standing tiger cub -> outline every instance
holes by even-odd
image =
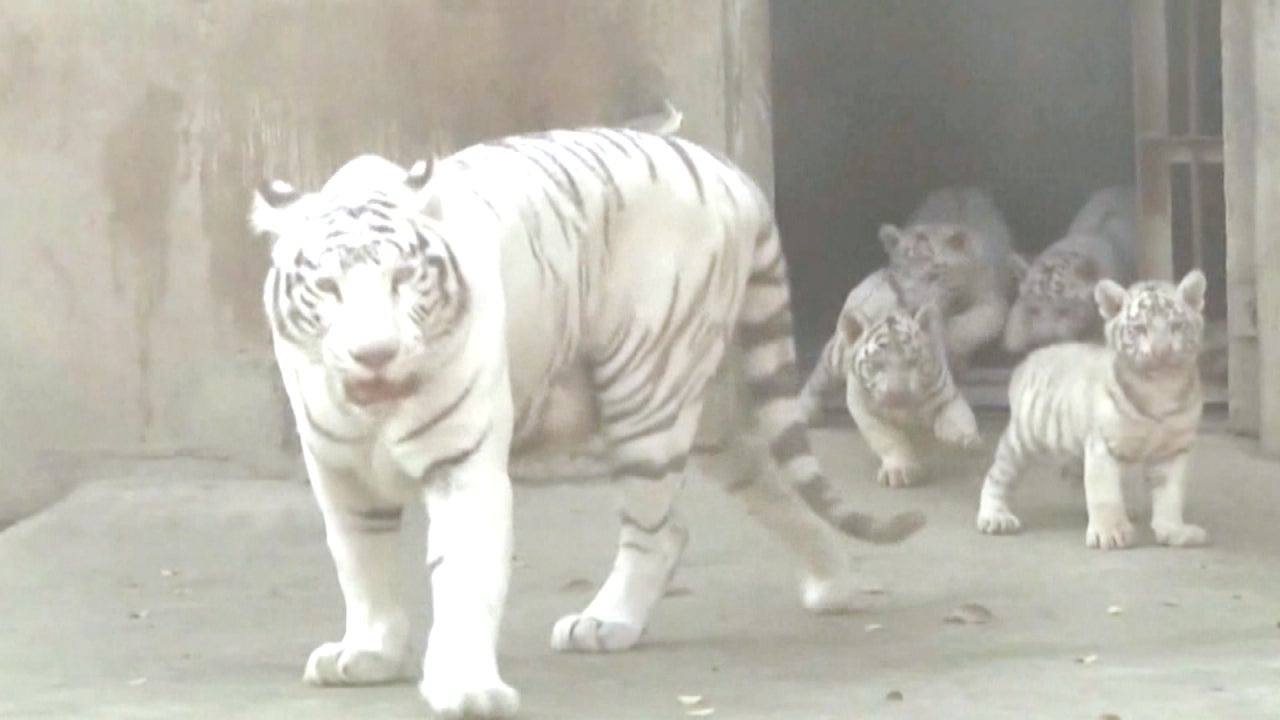
[[[617,652],[635,646],[676,569],[688,536],[674,509],[709,383],[732,340],[740,345],[755,427],[729,433],[735,476],[721,478],[803,563],[803,604],[812,611],[840,610],[856,602],[845,548],[837,532],[879,543],[900,542],[925,524],[920,512],[879,518],[855,511],[834,493],[812,453],[795,398],[798,389],[786,263],[768,200],[748,175],[712,152],[683,138],[598,127],[510,137],[469,147],[433,163],[419,162],[407,171],[380,156],[360,156],[340,168],[317,193],[302,193],[280,180],[264,185],[255,199],[252,223],[274,239],[263,295],[279,365],[346,606],[345,634],[311,653],[303,677],[316,685],[364,685],[417,673],[410,659],[409,616],[395,562],[403,507],[424,501],[430,518],[427,556],[432,588],[433,620],[422,665],[421,694],[444,717],[509,717],[517,711],[518,694],[500,678],[495,653],[512,556],[512,495],[508,473],[509,451],[556,432],[549,422],[600,430],[621,496],[620,536],[612,569],[591,603],[554,623],[550,642],[558,651]],[[567,417],[589,412],[586,423]]]
[[[1105,322],[1106,347],[1081,343],[1056,344],[1033,351],[1015,370],[1010,380],[1010,421],[1001,438],[981,492],[977,526],[985,534],[1015,533],[1022,525],[1012,511],[1010,490],[1030,458],[1041,454],[1083,460],[1088,523],[1085,539],[1087,547],[1106,549],[1126,548],[1134,541],[1134,529],[1127,515],[1122,492],[1122,471],[1128,466],[1141,466],[1152,493],[1152,528],[1160,545],[1195,546],[1208,543],[1206,531],[1183,520],[1187,459],[1201,419],[1202,401],[1197,359],[1202,345],[1205,277],[1197,268],[1176,284],[1160,281],[1140,281],[1127,289],[1110,280],[1101,280],[1095,288],[1096,303]]]

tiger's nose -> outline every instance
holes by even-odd
[[[351,351],[350,355],[355,362],[371,370],[378,370],[384,368],[396,356],[398,348],[396,344],[382,342],[361,346]]]

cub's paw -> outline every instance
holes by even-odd
[[[854,612],[865,608],[865,603],[860,602],[866,588],[879,585],[858,580],[847,574],[829,578],[822,578],[814,576],[805,576],[802,585],[802,604],[807,611],[814,614],[836,614]]]
[[[559,652],[590,652],[597,653],[626,651],[636,644],[643,633],[644,627],[618,621],[605,621],[582,614],[571,614],[563,617],[554,624],[551,636],[551,648]]]
[[[498,719],[515,717],[519,707],[519,695],[517,691],[504,683],[496,676],[479,682],[466,680],[458,675],[445,672],[433,672],[425,675],[419,686],[420,693],[436,715],[447,720],[474,719]]]
[[[1153,523],[1152,527],[1158,544],[1174,547],[1198,547],[1208,545],[1210,541],[1209,535],[1203,528],[1192,524],[1168,525]]]
[[[941,442],[951,446],[963,449],[974,449],[981,445],[981,438],[977,431],[976,426],[966,423],[950,421],[944,415],[935,423],[934,432],[936,438]]]
[[[383,684],[409,679],[410,673],[404,654],[392,654],[371,649],[349,647],[340,642],[329,642],[320,646],[313,651],[308,659],[303,678],[306,683],[318,686],[352,686]]]
[[[917,483],[923,475],[922,467],[915,465],[895,465],[883,464],[879,470],[877,476],[877,481],[882,485],[893,488],[901,488],[910,486]]]
[[[1096,522],[1091,520],[1087,527],[1085,543],[1088,548],[1107,550],[1122,549],[1131,546],[1135,537],[1135,528],[1126,517],[1114,520]]]
[[[976,524],[979,531],[985,534],[1000,535],[1017,533],[1021,528],[1021,523],[1018,517],[1006,506],[988,506],[984,505],[980,509],[977,517]]]

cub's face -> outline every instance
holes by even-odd
[[[889,225],[880,227],[879,236],[889,258],[888,269],[902,295],[902,300],[908,307],[922,307],[932,302],[944,310],[949,301],[972,283],[980,262],[976,240],[966,228],[944,224],[921,224],[902,229]]]
[[[1019,287],[1019,294],[1010,310],[1005,329],[1004,342],[1005,349],[1014,353],[1026,352],[1044,345],[1081,340],[1098,331],[1101,325],[1093,298],[1093,290],[1098,278],[1098,268],[1090,258],[1050,256],[1039,259],[1026,270]]]
[[[1126,289],[1111,280],[1101,280],[1095,289],[1095,298],[1104,321],[1107,345],[1125,362],[1140,372],[1157,372],[1164,369],[1184,368],[1196,363],[1203,344],[1205,277],[1199,269],[1190,271],[1177,285],[1161,281],[1146,281],[1137,283]]]
[[[913,314],[898,309],[874,323],[866,324],[858,317],[842,318],[842,337],[847,349],[846,379],[850,386],[861,387],[875,405],[888,408],[907,408],[922,402],[938,387],[945,365],[936,329],[938,321],[934,306],[926,306]]]

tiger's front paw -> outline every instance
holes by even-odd
[[[519,694],[515,689],[504,683],[497,677],[470,680],[437,670],[424,676],[419,687],[420,693],[437,716],[450,720],[461,719],[494,719],[515,717],[519,707]]]
[[[919,465],[891,463],[885,462],[880,468],[877,475],[877,481],[882,485],[893,488],[901,488],[910,486],[918,482],[924,473]]]
[[[982,503],[977,518],[977,528],[981,533],[995,535],[1012,534],[1019,531],[1021,527],[1020,519],[1005,505],[999,504]]]
[[[329,642],[320,646],[313,651],[308,659],[303,678],[306,683],[318,686],[354,686],[384,684],[408,679],[411,674],[407,666],[405,653],[393,654],[373,649],[353,647],[340,642]]]
[[[497,669],[496,660],[491,650],[468,644],[468,639],[464,637],[429,638],[419,692],[437,716],[449,719],[511,718],[517,713],[519,705],[519,693],[501,680]]]
[[[1192,524],[1180,524],[1176,525],[1157,523],[1151,523],[1158,544],[1174,547],[1197,547],[1209,544],[1209,535],[1203,528]]]
[[[1122,514],[1117,518],[1108,518],[1097,520],[1090,519],[1087,529],[1085,542],[1087,547],[1096,549],[1109,550],[1126,548],[1132,545],[1135,535],[1134,525]]]

